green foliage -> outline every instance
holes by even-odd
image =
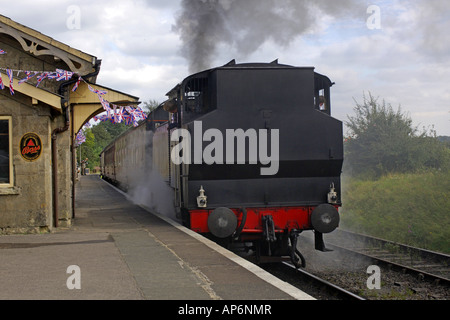
[[[86,142],[85,140],[84,147],[84,157],[82,153],[82,159],[88,158],[90,163],[91,162],[97,157],[94,156],[93,149],[95,145],[95,138],[93,134],[91,129],[87,129],[85,132]]]
[[[355,115],[348,117],[346,124],[351,135],[344,142],[345,153],[342,198],[343,202],[341,226],[348,229],[415,246],[450,253],[450,196],[448,191],[450,187],[450,144],[446,137],[437,138],[435,132],[420,131],[412,125],[412,120],[406,115],[402,113],[400,108],[396,111],[384,101],[380,103],[370,93],[368,97],[364,96],[362,105],[356,101]]]
[[[100,165],[100,161],[99,156],[102,150],[110,143],[116,138],[131,127],[131,125],[125,125],[124,123],[114,124],[108,121],[103,121],[96,125],[91,128],[85,129],[84,133],[86,137],[86,142],[79,146],[77,152],[77,161],[80,162],[80,151],[81,153],[81,159],[88,158],[88,166],[92,172],[93,168]]]
[[[413,127],[411,118],[401,112],[400,106],[396,112],[385,100],[381,103],[369,93],[368,99],[364,94],[362,105],[356,101],[355,116],[349,116],[346,124],[349,129],[350,136],[345,140],[344,147],[345,153],[344,172],[357,176],[372,177],[376,178],[389,173],[400,173],[411,172],[431,168],[436,169],[448,168],[450,161],[450,156],[448,148],[436,138],[435,134],[431,129],[429,133],[425,131],[421,132],[415,127]]]
[[[92,172],[94,167],[101,165],[100,162],[99,156],[102,150],[125,131],[132,127],[132,125],[126,125],[123,123],[114,124],[109,121],[103,121],[91,128],[85,129],[84,133],[86,137],[86,142],[81,145],[77,150],[77,161],[80,162],[80,157],[83,159],[88,158],[89,162],[88,166]],[[142,108],[147,114],[159,106],[159,102],[152,99],[143,103]]]
[[[143,102],[143,104],[142,108],[144,112],[147,112],[147,114],[151,112],[159,106],[160,104],[157,100],[151,99],[149,101]]]
[[[448,191],[450,187],[450,171],[443,172],[438,170],[412,174],[397,174],[387,175],[377,180],[364,180],[352,178],[345,176],[343,180],[343,207],[341,211],[341,227],[394,241],[432,250],[450,253],[450,195]]]

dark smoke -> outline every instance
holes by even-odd
[[[235,48],[241,55],[246,56],[254,52],[267,40],[271,40],[282,47],[288,46],[292,41],[306,32],[314,31],[324,15],[337,18],[345,16],[360,16],[365,19],[365,8],[361,1],[352,0],[218,0],[181,0],[182,6],[173,29],[179,34],[183,44],[181,51],[182,55],[186,57],[189,62],[189,71],[193,73],[209,68],[220,44],[225,44]]]

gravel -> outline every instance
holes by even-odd
[[[387,267],[379,265],[380,284],[379,288],[368,289],[368,283],[373,284],[374,273],[368,267],[375,265],[371,259],[363,258],[356,258],[352,255],[347,255],[337,251],[327,252],[322,252],[314,250],[314,244],[310,237],[302,237],[299,241],[298,247],[306,259],[306,271],[316,275],[349,291],[368,299],[383,300],[450,300],[450,289],[431,282],[424,281],[424,278],[391,270]]]

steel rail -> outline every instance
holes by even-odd
[[[282,262],[282,264],[292,269],[296,272],[318,284],[325,287],[334,294],[343,299],[360,300],[366,300],[366,299],[340,287],[330,282],[312,274],[302,269],[297,268],[289,262]]]
[[[412,251],[422,259],[428,259],[439,263],[444,267],[449,267],[450,263],[450,256],[445,254],[435,252],[406,245],[382,239],[347,231],[340,230],[339,232],[345,234],[347,236],[357,237],[365,243],[378,243],[383,249],[386,244],[395,246],[402,251],[398,253],[404,256],[395,255],[396,258],[401,258],[410,255]],[[441,276],[416,267],[396,262],[392,260],[380,257],[376,255],[365,252],[362,252],[357,249],[335,244],[331,240],[326,244],[332,249],[345,251],[357,255],[361,255],[373,260],[378,261],[385,265],[388,265],[401,270],[405,270],[417,275],[421,274],[425,278],[432,281],[438,281],[439,284],[450,286],[450,279]]]

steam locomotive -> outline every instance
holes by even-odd
[[[177,216],[186,227],[225,244],[240,243],[250,244],[258,260],[269,257],[289,257],[297,267],[305,266],[305,259],[297,248],[298,235],[305,230],[314,230],[315,250],[326,251],[322,234],[331,232],[339,226],[340,178],[343,160],[343,139],[342,122],[331,117],[330,89],[334,83],[327,77],[315,72],[313,67],[297,67],[279,64],[277,60],[271,63],[252,63],[236,64],[234,60],[226,65],[197,73],[189,76],[167,93],[168,99],[152,112],[143,124],[130,130],[107,147],[101,154],[102,177],[126,186],[130,167],[140,166],[144,172],[157,170],[172,190]],[[135,141],[140,139],[146,141],[137,148]]]

